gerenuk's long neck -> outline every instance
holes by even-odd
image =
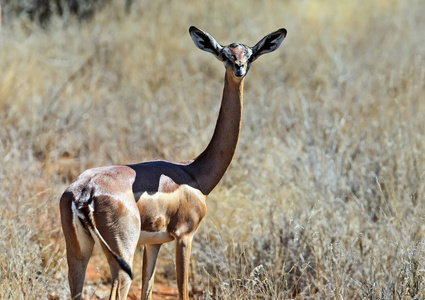
[[[212,138],[207,148],[187,167],[196,179],[203,194],[208,195],[218,183],[223,176],[231,162],[235,152],[239,136],[241,125],[242,110],[243,102],[243,83],[244,79],[237,80],[226,71],[225,75],[224,86],[222,101],[214,133]]]

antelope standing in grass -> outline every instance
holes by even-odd
[[[60,207],[62,226],[66,242],[69,282],[72,299],[80,299],[82,292],[87,265],[95,243],[103,250],[109,264],[112,277],[112,286],[110,299],[126,299],[133,275],[131,268],[137,245],[144,244],[142,284],[142,299],[151,299],[155,269],[158,253],[163,243],[175,241],[176,249],[176,268],[179,299],[188,299],[188,272],[192,238],[206,212],[206,197],[219,182],[232,160],[240,133],[243,100],[243,89],[244,79],[253,61],[263,54],[274,51],[280,46],[286,35],[286,30],[282,28],[264,37],[253,47],[233,43],[227,46],[222,46],[209,34],[192,26],[189,31],[196,47],[211,53],[225,65],[224,87],[220,111],[212,139],[204,151],[196,159],[183,163],[174,163],[166,161],[153,161],[133,165],[100,167],[86,170],[66,189],[60,200]]]

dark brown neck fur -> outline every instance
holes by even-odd
[[[213,136],[208,146],[191,164],[187,166],[189,172],[193,175],[200,187],[200,189],[204,195],[208,195],[218,183],[223,176],[231,162],[236,149],[240,131],[241,123],[243,100],[243,78],[239,80],[234,78],[230,73],[230,71],[226,71],[225,76],[222,101],[218,118]]]

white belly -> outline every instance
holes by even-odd
[[[151,232],[147,231],[140,231],[139,242],[138,240],[138,245],[147,244],[161,244],[169,242],[174,240],[174,239],[168,232],[164,231]]]

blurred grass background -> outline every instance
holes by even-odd
[[[85,169],[97,166],[134,163],[153,159],[184,160],[193,158],[204,149],[212,135],[221,99],[224,71],[221,63],[195,47],[188,33],[188,26],[194,25],[209,32],[221,43],[241,42],[252,46],[265,35],[281,27],[288,29],[288,35],[280,49],[256,61],[245,80],[245,103],[240,141],[231,167],[207,200],[208,212],[194,240],[190,277],[191,296],[198,299],[421,299],[425,297],[424,263],[425,89],[424,1],[367,0],[209,1],[133,1],[110,1],[92,6],[90,1],[73,1],[81,5],[77,11],[62,1],[22,1],[2,0],[2,27],[0,31],[0,157],[0,299],[64,299],[69,295],[64,241],[60,227],[58,200],[64,189]],[[173,243],[161,249],[157,279],[175,284]],[[87,298],[96,299],[100,284],[107,284],[109,273],[106,261],[98,250],[93,257],[99,277],[93,282],[87,282]],[[134,265],[135,285],[141,285],[141,252],[139,248]]]

